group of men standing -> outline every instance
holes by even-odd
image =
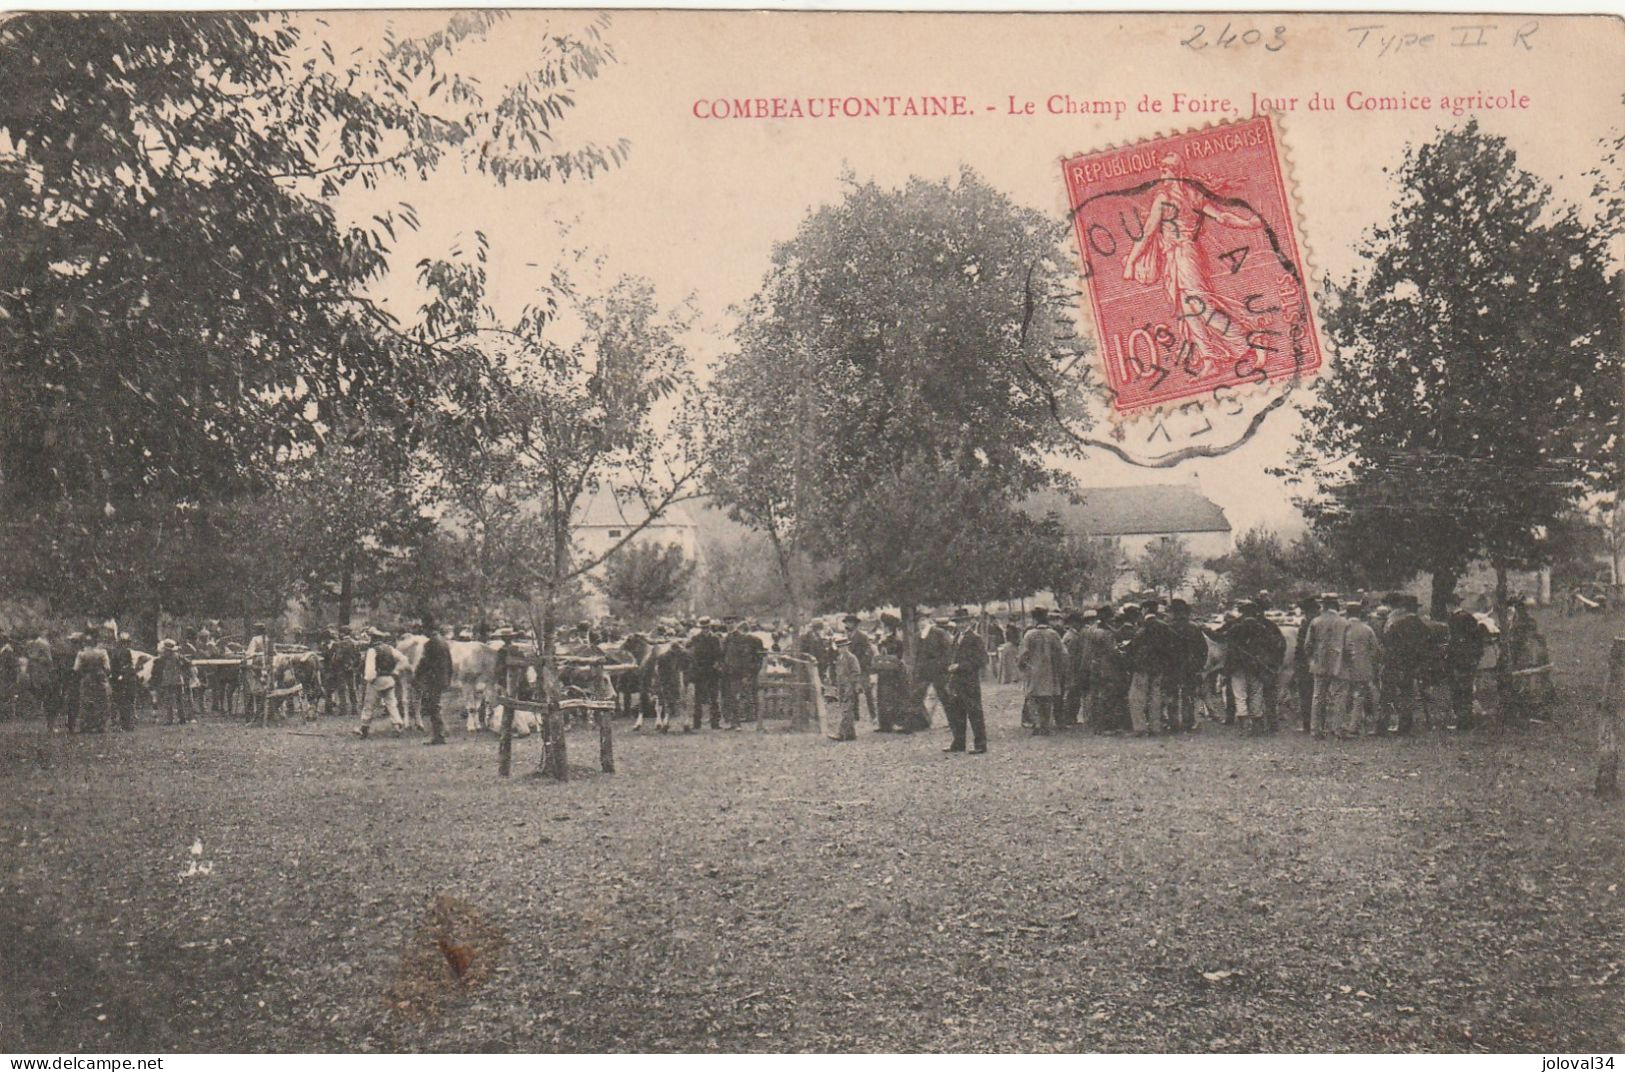
[[[49,732],[55,732],[60,721],[70,733],[100,734],[113,725],[127,732],[136,729],[137,693],[141,687],[129,638],[111,622],[62,636],[54,636],[42,629],[26,640],[0,633],[0,702],[21,717],[42,715]]]
[[[1058,631],[1047,608],[1039,607],[1031,611],[1032,625],[1024,633],[1012,626],[1006,632],[1006,649],[1025,686],[1023,721],[1035,735],[1050,735],[1055,729],[1084,725],[1098,732],[1131,732],[1138,736],[1194,730],[1196,705],[1208,648],[1202,628],[1191,621],[1189,604],[1179,598],[1170,601],[1165,615],[1160,599],[1149,599],[1119,608],[1108,606],[1065,613]],[[1237,673],[1255,674],[1252,640],[1238,648]],[[1247,621],[1253,621],[1251,604],[1247,604]]]
[[[666,730],[673,720],[686,732],[698,731],[708,722],[711,729],[737,730],[758,716],[757,678],[767,654],[767,645],[751,628],[751,622],[739,616],[722,619],[699,618],[684,635],[669,636],[659,631],[649,638],[637,633],[622,640],[620,645],[637,666],[621,678],[616,691],[629,708],[634,694],[638,696],[634,730],[640,730],[646,719],[652,718],[657,729]]]
[[[1196,709],[1207,700],[1223,701],[1225,722],[1236,721],[1248,734],[1270,734],[1279,730],[1283,686],[1295,681],[1301,729],[1318,737],[1413,732],[1418,704],[1426,702],[1427,686],[1441,676],[1448,681],[1456,728],[1472,726],[1475,673],[1490,640],[1486,627],[1458,604],[1442,628],[1422,620],[1417,597],[1391,592],[1374,608],[1327,593],[1302,599],[1303,623],[1291,637],[1271,618],[1268,592],[1240,602],[1224,624],[1210,628],[1193,621],[1188,603],[1176,598],[1164,605],[1157,599],[1066,613],[1058,630],[1047,608],[1034,608],[1030,628],[1007,627],[1000,658],[1008,673],[1020,675],[1025,691],[1023,721],[1038,736],[1081,723],[1098,732],[1129,732],[1139,737],[1196,730]]]
[[[1335,592],[1302,601],[1306,625],[1299,635],[1295,655],[1302,727],[1320,740],[1328,736],[1347,738],[1391,732],[1406,736],[1413,732],[1418,703],[1426,704],[1428,684],[1441,675],[1447,680],[1455,729],[1472,729],[1476,674],[1491,639],[1487,628],[1455,599],[1442,632],[1421,618],[1418,598],[1394,592],[1368,613],[1362,601],[1341,602]]]

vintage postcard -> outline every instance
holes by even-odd
[[[1495,1053],[1601,1072],[1625,1046],[1625,815],[1618,796],[1625,609],[1625,21],[1612,15],[1335,13],[1068,14],[618,10],[26,11],[0,16],[0,1041],[15,1067],[189,1068],[215,1054],[730,1052]]]

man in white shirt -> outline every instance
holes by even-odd
[[[360,724],[355,734],[364,739],[369,736],[369,726],[375,707],[381,708],[390,718],[394,735],[400,737],[404,728],[404,722],[399,708],[396,671],[405,665],[405,656],[388,642],[388,634],[375,628],[368,633],[372,641],[365,653],[363,664],[363,678],[365,693],[361,707]]]

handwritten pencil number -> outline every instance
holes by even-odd
[[[1210,46],[1224,48],[1262,46],[1266,51],[1275,52],[1282,50],[1285,43],[1285,26],[1274,26],[1269,34],[1256,27],[1248,27],[1239,31],[1229,22],[1210,36],[1208,25],[1198,23],[1189,36],[1181,40],[1182,45],[1194,51],[1199,51]]]

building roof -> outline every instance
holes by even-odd
[[[1039,516],[1054,512],[1068,529],[1091,536],[1113,536],[1210,532],[1230,532],[1231,527],[1222,509],[1210,500],[1194,485],[1171,484],[1089,488],[1081,489],[1082,502],[1073,502],[1063,494],[1051,492],[1032,496],[1025,505],[1027,513]]]
[[[622,499],[608,485],[601,485],[578,510],[573,528],[612,528],[633,527],[642,523],[648,515],[644,505],[635,499]],[[695,528],[695,522],[681,504],[671,504],[650,525],[654,527]]]

